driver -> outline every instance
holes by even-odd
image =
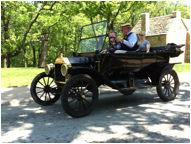
[[[132,28],[130,24],[131,23],[127,23],[122,25],[121,24],[121,28],[124,38],[122,39],[118,37],[117,36],[116,41],[117,41],[121,43],[121,47],[119,51],[118,49],[115,53],[126,53],[128,51],[136,51],[138,49],[137,40],[138,40],[136,34],[135,35],[132,31],[131,33]]]
[[[111,31],[109,35],[109,37],[117,37],[117,32],[113,31]],[[119,43],[113,47],[116,49],[120,49],[121,48],[121,44]],[[112,45],[108,44],[107,48],[100,53],[105,53],[111,46]],[[115,38],[110,38],[110,41],[115,41]],[[113,49],[113,48],[112,47],[112,49]]]

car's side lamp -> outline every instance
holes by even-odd
[[[100,61],[101,59],[101,55],[98,49],[97,51],[96,49],[95,53],[94,58],[96,61]]]
[[[76,52],[73,52],[73,57],[77,57],[77,56]]]
[[[100,52],[101,51],[97,50],[96,49],[95,54],[100,54]]]

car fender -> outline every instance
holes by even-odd
[[[176,63],[169,63],[171,64],[167,63],[159,63],[157,67],[157,69],[155,69],[149,77],[151,78],[153,86],[154,85],[158,85],[159,83],[159,79],[162,73],[167,69],[172,69],[173,68],[175,64],[178,64]]]

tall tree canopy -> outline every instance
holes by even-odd
[[[118,28],[123,23],[130,22],[134,26],[141,17],[141,13],[147,12],[150,13],[150,17],[154,17],[171,14],[175,10],[180,10],[183,18],[190,18],[190,5],[179,2],[165,1],[94,1],[34,1],[30,2],[22,1],[1,1],[1,59],[3,67],[25,67],[30,66],[37,67],[43,67],[47,63],[53,63],[58,55],[62,52],[64,56],[71,56],[73,51],[77,50],[78,45],[81,33],[82,26],[104,20],[109,20],[109,30],[115,30],[119,32]]]

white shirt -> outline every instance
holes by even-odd
[[[123,40],[123,43],[130,48],[133,48],[137,41],[138,40],[136,35],[137,34],[133,33],[128,37],[128,42],[127,40]],[[130,32],[131,34],[131,30],[128,34],[127,32],[127,36]]]

